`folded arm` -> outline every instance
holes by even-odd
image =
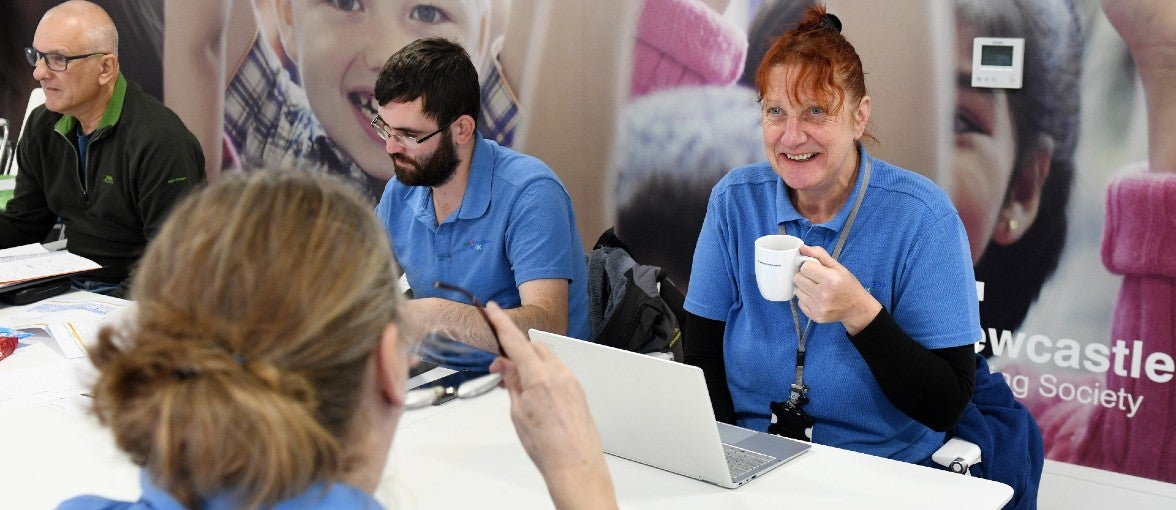
[[[962,414],[971,397],[975,381],[975,366],[973,345],[969,345],[940,349],[927,349],[905,333],[886,310],[882,309],[871,323],[855,335],[848,337],[866,362],[884,394],[904,414],[934,430],[943,431],[953,426]]]
[[[499,353],[496,341],[478,310],[472,305],[440,298],[422,298],[410,300],[406,304],[412,317],[416,317],[425,331],[435,332],[491,353]],[[561,279],[540,279],[525,282],[518,287],[521,300],[521,306],[505,310],[508,317],[523,331],[532,328],[562,334],[567,334],[568,300],[568,281]]]

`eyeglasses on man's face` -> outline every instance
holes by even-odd
[[[397,133],[377,114],[372,118],[371,125],[381,139],[386,141],[393,138],[401,147],[408,149],[415,149],[453,124],[458,119],[456,118],[446,123],[434,131],[425,135],[418,137]]]
[[[97,56],[101,56],[109,54],[109,52],[98,52],[76,55],[64,55],[57,53],[43,53],[31,47],[26,47],[25,50],[26,59],[31,66],[35,67],[40,60],[44,60],[48,69],[58,72],[63,72],[67,70],[69,62],[73,60],[82,59]]]

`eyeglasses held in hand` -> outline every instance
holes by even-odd
[[[413,149],[417,148],[431,138],[440,133],[454,123],[458,119],[456,118],[443,125],[436,130],[420,137],[415,137],[394,132],[390,126],[378,114],[372,118],[370,125],[374,128],[379,137],[385,141],[392,139],[396,141],[401,147],[408,149]]]
[[[416,409],[443,402],[453,398],[465,399],[474,398],[488,392],[499,385],[502,379],[501,373],[491,373],[476,378],[464,381],[455,390],[452,386],[440,385],[408,391],[404,407],[407,410]],[[445,282],[438,281],[433,284],[435,288],[459,293],[466,297],[479,312],[488,326],[495,341],[501,356],[509,359],[503,348],[496,329],[491,321],[482,304],[471,292],[461,287]]]
[[[31,66],[36,67],[37,63],[43,58],[49,70],[59,72],[63,72],[67,70],[70,61],[80,59],[109,54],[109,52],[95,52],[86,54],[74,55],[64,55],[57,53],[43,53],[31,47],[26,47],[24,51],[28,62]]]
[[[493,338],[499,351],[499,355],[505,358],[509,359],[503,348],[496,329],[490,319],[481,301],[469,291],[456,285],[441,281],[436,281],[433,286],[438,289],[452,291],[461,294],[467,298],[472,306],[478,310],[491,332]]]
[[[441,404],[453,399],[471,399],[487,393],[499,385],[501,378],[500,374],[495,373],[482,375],[469,379],[463,379],[471,373],[458,371],[440,378],[421,387],[408,391],[403,409],[410,410]],[[459,382],[449,380],[456,378]]]

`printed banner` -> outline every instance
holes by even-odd
[[[145,83],[183,117],[207,151],[211,175],[268,166],[303,167],[345,176],[376,200],[393,168],[369,120],[376,111],[371,92],[380,66],[396,49],[418,37],[439,36],[461,41],[481,70],[483,92],[482,135],[542,158],[561,176],[572,196],[586,247],[612,225],[640,262],[663,266],[683,290],[688,289],[693,251],[711,187],[731,168],[764,159],[754,84],[756,66],[773,37],[792,27],[809,2],[798,0],[605,0],[593,2],[534,0],[441,0],[422,5],[370,0],[103,1],[121,27],[124,73]],[[1144,99],[1131,55],[1095,0],[829,0],[862,58],[874,110],[868,130],[878,141],[866,146],[877,156],[930,177],[951,195],[968,232],[981,300],[982,349],[1037,419],[1044,435],[1047,458],[1176,484],[1176,417],[1174,281],[1170,266],[1138,267],[1128,256],[1154,239],[1173,239],[1172,212],[1147,210],[1148,200],[1165,201],[1164,194],[1130,194],[1148,156]],[[3,2],[8,37],[0,114],[17,127],[32,81],[20,47],[31,41],[36,19],[53,0]],[[1024,77],[1020,89],[973,88],[971,81],[974,37],[1024,38]]]

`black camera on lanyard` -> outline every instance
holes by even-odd
[[[808,401],[807,395],[808,386],[793,384],[789,400],[782,402],[770,402],[770,409],[772,414],[771,421],[767,431],[773,434],[798,440],[812,442],[812,430],[815,420],[802,408]]]

